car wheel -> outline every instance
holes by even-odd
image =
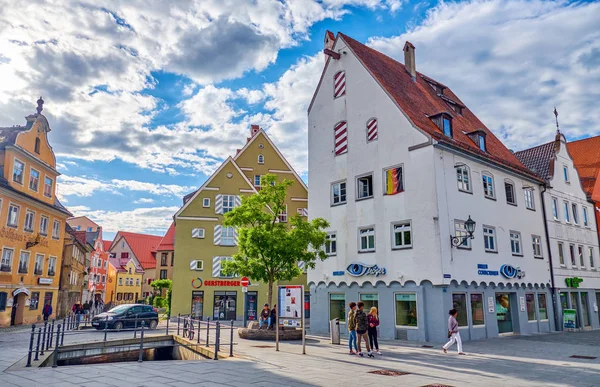
[[[149,325],[149,329],[153,330],[157,328],[158,322],[155,320],[151,320]]]
[[[121,331],[123,328],[123,323],[119,321],[113,324],[113,329],[117,331]]]

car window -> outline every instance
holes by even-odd
[[[120,314],[126,312],[130,307],[131,306],[125,305],[120,305],[109,310],[110,313]]]
[[[135,306],[131,308],[130,313],[135,314],[142,313],[142,308],[138,306]]]
[[[152,306],[144,306],[143,308],[144,312],[152,312],[154,311]]]

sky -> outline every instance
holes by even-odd
[[[86,215],[102,226],[108,239],[119,230],[164,235],[185,194],[197,189],[223,161],[244,145],[251,123],[262,126],[305,181],[307,168],[307,108],[323,69],[323,39],[326,30],[340,31],[402,62],[404,41],[409,40],[415,45],[417,70],[451,87],[456,94],[510,149],[520,150],[552,140],[555,132],[553,109],[558,108],[561,131],[571,140],[600,134],[600,3],[557,1],[505,1],[501,0],[450,2],[391,0],[131,0],[50,0],[44,1],[0,0],[0,126],[24,125],[26,116],[34,112],[39,95],[45,100],[43,112],[52,127],[48,138],[57,156],[58,192],[61,202],[77,216]]]

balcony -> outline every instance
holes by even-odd
[[[34,274],[37,275],[42,275],[43,273],[42,269],[35,268],[37,269],[34,270]]]
[[[48,272],[48,276],[55,276],[55,271],[53,270],[49,270]]]
[[[28,273],[28,269],[27,266],[22,266],[20,265],[18,269],[18,273],[21,274],[26,274]]]
[[[12,271],[11,266],[6,264],[2,264],[1,266],[0,264],[0,272],[8,272],[10,273]]]

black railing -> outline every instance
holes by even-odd
[[[11,272],[12,270],[11,271],[11,266],[9,265],[3,264],[1,265],[0,266],[0,271],[3,272]]]
[[[55,276],[55,271],[48,271],[48,276]]]
[[[19,266],[18,273],[21,274],[27,274],[28,270],[28,268],[24,266]]]
[[[40,269],[35,269],[34,272],[35,275],[42,275],[43,273],[44,272]]]

